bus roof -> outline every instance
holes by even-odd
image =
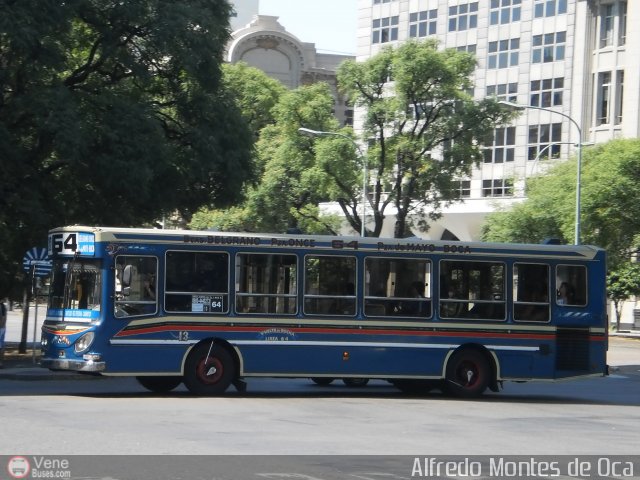
[[[243,246],[294,247],[321,247],[351,251],[357,250],[396,253],[462,253],[480,253],[499,256],[519,254],[527,255],[535,252],[541,256],[555,256],[586,260],[604,252],[601,248],[588,245],[529,244],[517,243],[491,243],[435,240],[420,239],[416,237],[401,239],[382,237],[340,236],[322,235],[284,234],[182,230],[173,230],[142,228],[99,227],[95,226],[74,225],[51,229],[50,234],[65,232],[77,232],[94,234],[96,242],[130,242],[134,243],[145,242],[157,244],[176,243],[193,245]]]

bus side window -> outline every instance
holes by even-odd
[[[236,313],[253,313],[293,315],[297,313],[297,255],[261,254],[255,254],[237,253],[236,258]]]
[[[504,263],[473,261],[458,261],[442,260],[440,264],[440,289],[439,310],[441,318],[453,318],[499,320],[505,320],[506,313],[505,304],[505,267]]]
[[[366,316],[389,316],[427,318],[431,316],[431,295],[430,282],[431,262],[423,259],[406,259],[366,257],[365,262],[365,295],[364,312]]]
[[[355,291],[356,285],[356,261],[355,257],[335,256],[320,256],[310,255],[305,257],[305,285],[304,310],[305,314],[346,315],[351,316],[355,315],[356,309]]]
[[[170,251],[166,252],[165,292],[165,310],[169,312],[210,313],[226,313],[228,309],[229,258],[227,253],[215,252]]]
[[[542,264],[535,264],[515,263],[513,269],[513,290],[514,312],[514,320],[519,321],[527,321],[548,322],[550,318],[549,305],[549,266]]]
[[[587,275],[586,267],[582,266],[562,265],[558,265],[556,269],[556,304],[566,306],[587,306]]]
[[[158,262],[156,257],[121,255],[116,257],[115,278],[115,317],[122,317],[149,314],[155,314],[157,310],[157,272]]]

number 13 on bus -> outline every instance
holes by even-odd
[[[42,328],[42,366],[50,369],[135,377],[151,391],[169,391],[183,383],[195,395],[220,395],[232,385],[242,391],[250,377],[302,377],[326,384],[337,378],[354,385],[373,379],[387,380],[402,391],[423,392],[436,388],[456,397],[476,397],[488,388],[497,392],[504,381],[552,380],[606,375],[607,325],[605,285],[606,262],[604,250],[590,246],[460,243],[392,239],[128,229],[73,226],[51,230],[48,243],[53,269],[47,316]]]

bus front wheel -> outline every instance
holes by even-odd
[[[334,380],[334,378],[324,377],[312,377],[311,380],[318,385],[323,386],[325,386],[331,384]]]
[[[486,389],[490,381],[490,377],[491,371],[489,363],[484,355],[480,351],[472,349],[464,349],[456,352],[452,355],[447,364],[446,372],[445,387],[446,392],[456,397],[471,398],[480,396]]]
[[[166,393],[176,388],[182,381],[182,377],[170,376],[139,376],[135,379],[146,389],[155,393]]]
[[[360,388],[365,386],[368,384],[369,380],[368,378],[361,378],[345,377],[347,378],[343,378],[343,382],[346,386]]]
[[[194,348],[195,349],[188,355],[185,365],[184,382],[190,392],[197,395],[218,395],[225,392],[236,376],[236,367],[233,359],[230,353],[223,347],[219,345],[212,345],[209,343],[204,343]]]

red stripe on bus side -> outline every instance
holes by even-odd
[[[306,327],[300,328],[283,328],[294,333],[339,334],[380,335],[424,336],[455,337],[507,338],[515,338],[535,340],[548,340],[555,337],[555,333],[542,334],[520,333],[480,332],[472,330],[462,331],[440,331],[406,330],[364,329],[348,328],[344,329],[336,328],[327,329]],[[262,326],[258,327],[222,326],[215,327],[192,325],[162,325],[119,332],[115,337],[124,337],[171,331],[196,331],[250,332],[258,333],[273,327]],[[603,340],[605,336],[591,336],[590,340]]]

